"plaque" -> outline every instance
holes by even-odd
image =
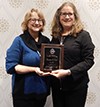
[[[47,71],[48,73],[48,71],[51,72],[53,70],[59,69],[63,68],[63,58],[64,50],[64,46],[59,44],[42,44],[41,49],[41,58],[40,65],[40,69],[45,72]]]

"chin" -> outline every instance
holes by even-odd
[[[34,29],[35,32],[39,32],[41,30],[39,29]]]
[[[70,27],[73,25],[71,24],[66,24],[63,26]]]

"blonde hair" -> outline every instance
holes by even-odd
[[[71,32],[72,35],[75,36],[76,36],[76,34],[80,32],[82,29],[83,31],[83,25],[81,21],[78,13],[76,8],[74,4],[70,2],[66,2],[62,4],[57,10],[55,14],[53,19],[52,23],[51,27],[52,25],[52,29],[50,30],[52,30],[52,34],[50,35],[54,36],[58,36],[62,34],[63,30],[63,28],[61,24],[59,18],[60,20],[60,16],[62,8],[67,5],[68,6],[69,6],[73,9],[75,18],[75,22],[72,27]]]
[[[28,26],[27,26],[30,19],[31,19],[33,11],[34,12],[36,12],[40,18],[41,19],[42,19],[43,24],[43,28],[41,30],[42,33],[44,29],[44,27],[46,23],[43,13],[37,9],[32,8],[32,9],[28,11],[25,15],[23,22],[22,21],[21,25],[23,32],[28,29]]]

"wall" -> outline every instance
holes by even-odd
[[[48,36],[50,39],[50,24],[53,16],[56,10],[59,6],[59,5],[68,0],[0,0],[0,107],[12,107],[11,87],[11,76],[6,74],[5,69],[5,54],[6,50],[11,44],[14,38],[22,32],[21,29],[20,25],[23,19],[23,17],[26,11],[32,7],[41,9],[45,15],[45,17],[47,21],[45,28],[44,34]],[[100,47],[99,43],[100,39],[100,0],[69,0],[76,4],[82,20],[85,26],[85,29],[89,31],[91,35],[93,41],[95,45],[95,52],[94,54],[95,58],[95,62],[94,66],[89,70],[90,81],[91,80],[89,84],[89,89],[85,107],[98,107],[100,104],[100,62]],[[52,101],[51,96],[49,96],[47,102],[46,107],[52,107]]]

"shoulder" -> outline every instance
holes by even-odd
[[[81,40],[84,41],[90,40],[88,39],[91,39],[90,33],[88,31],[84,30],[83,29],[80,33],[79,32],[77,37]]]
[[[90,35],[90,33],[88,31],[84,30],[82,30],[79,34],[78,32],[78,36],[85,37],[89,37]]]
[[[21,37],[20,36],[16,36],[13,41],[10,47],[19,47],[22,41]]]
[[[16,36],[14,39],[14,43],[15,42],[21,41],[21,37],[20,36]]]
[[[94,47],[94,44],[93,44],[91,36],[89,32],[85,30],[81,31],[78,35],[78,40],[80,40],[80,43],[86,45],[90,45]]]

